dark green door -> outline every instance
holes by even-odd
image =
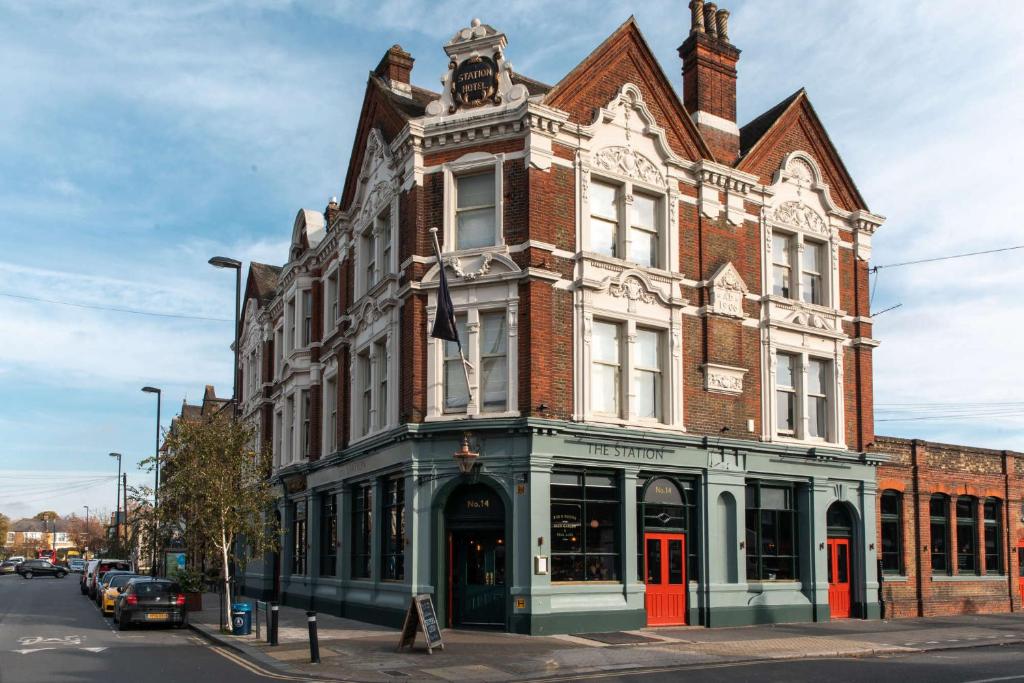
[[[494,530],[456,531],[451,534],[453,611],[455,626],[490,627],[505,627],[506,589],[506,549],[502,531]]]

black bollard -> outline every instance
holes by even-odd
[[[306,611],[308,625],[311,663],[320,663],[320,659],[318,641],[316,612],[312,611]]]
[[[278,645],[278,626],[279,606],[276,602],[272,602],[270,608],[270,623],[268,629],[268,641],[269,645],[274,646]]]

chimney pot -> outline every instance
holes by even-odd
[[[411,73],[414,61],[410,53],[406,52],[400,45],[395,44],[386,52],[373,72],[386,80],[393,89],[408,90],[411,82]]]
[[[719,39],[725,42],[729,43],[728,26],[728,21],[730,14],[729,10],[722,9],[717,11],[716,17],[717,23],[717,31]]]
[[[704,18],[704,0],[690,0],[689,7],[691,11],[691,34],[696,33],[702,33],[705,31]]]
[[[711,38],[717,38],[716,14],[717,6],[713,3],[706,3],[703,8],[704,14],[705,31]]]

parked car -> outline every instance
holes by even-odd
[[[0,575],[7,574],[14,574],[16,571],[16,566],[20,563],[12,560],[6,560],[0,564]]]
[[[82,573],[86,565],[86,561],[81,558],[71,558],[68,562],[68,566],[70,570],[75,573]]]
[[[16,564],[22,562],[24,562],[26,558],[23,556],[18,555],[20,556],[12,556],[8,558],[7,557],[7,561],[13,562]]]
[[[52,576],[62,579],[67,575],[68,570],[62,566],[56,565],[47,560],[28,560],[17,565],[16,568],[17,573],[26,579],[31,579],[36,576]]]
[[[107,573],[103,580],[104,588],[100,607],[102,612],[105,616],[114,614],[115,606],[118,598],[122,590],[131,579],[139,577],[139,575],[128,572],[114,572],[112,571]]]
[[[111,580],[118,575],[127,574],[134,574],[134,572],[112,569],[98,577],[96,595],[95,601],[98,607],[102,607],[103,596]]]
[[[119,630],[125,630],[138,623],[155,623],[172,625],[176,628],[181,628],[187,625],[188,619],[185,604],[185,597],[178,583],[169,579],[142,577],[129,579],[117,600],[115,607],[114,620],[118,625]]]
[[[88,581],[92,574],[96,565],[98,564],[98,560],[91,560],[87,562],[80,578],[80,590],[83,595],[88,595]]]
[[[102,559],[98,560],[94,560],[95,565],[90,565],[91,569],[86,581],[87,592],[90,598],[95,600],[97,596],[97,583],[107,571],[113,569],[123,571],[132,571],[133,567],[130,561],[119,559]]]

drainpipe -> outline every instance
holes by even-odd
[[[1003,517],[1005,537],[1005,546],[1004,559],[1008,584],[1007,584],[1010,612],[1016,611],[1013,596],[1013,588],[1014,578],[1012,570],[1012,553],[1015,549],[1011,547],[1010,512],[1010,497],[1009,480],[1011,469],[1009,452],[1003,449],[1002,456],[1004,487],[1004,502],[1002,506],[1001,516]]]
[[[917,616],[924,617],[923,592],[922,561],[921,510],[920,479],[918,459],[918,439],[913,439],[911,443],[913,488],[915,517],[914,516],[915,538],[915,546],[914,553],[917,608]]]

